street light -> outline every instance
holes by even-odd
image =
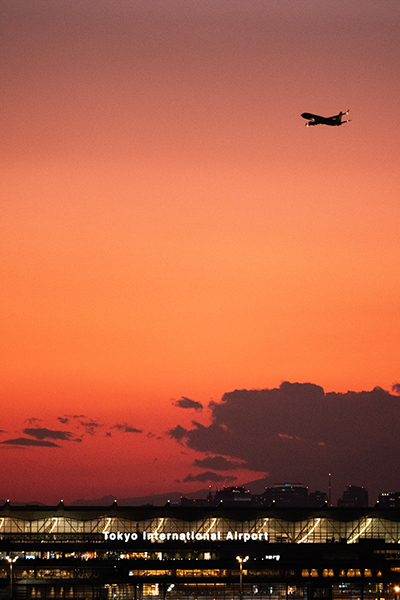
[[[400,591],[400,586],[398,585],[397,585],[393,587],[395,594],[395,599],[398,600],[398,595]]]
[[[247,561],[249,558],[249,556],[244,557],[237,556],[236,558],[239,564],[240,571],[239,576],[239,592],[240,600],[243,600],[243,563]]]
[[[11,558],[10,556],[6,556],[6,559],[9,564],[10,570],[10,600],[12,600],[13,594],[13,563],[19,558],[17,557]]]

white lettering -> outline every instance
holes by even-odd
[[[208,532],[202,533],[192,530],[186,532],[160,533],[156,532],[148,533],[145,531],[141,532],[143,540],[163,542],[167,540],[194,541],[221,541],[221,531],[210,533]],[[227,531],[225,538],[226,541],[239,540],[246,542],[250,540],[254,541],[263,540],[268,541],[268,532],[250,533],[246,533],[235,531]],[[126,543],[138,540],[139,534],[135,533],[116,531],[118,532],[103,532],[105,541],[123,541]],[[267,555],[268,560],[279,560],[279,555]]]

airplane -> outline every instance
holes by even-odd
[[[345,112],[341,112],[337,115],[330,117],[324,117],[310,113],[302,113],[301,116],[306,119],[310,121],[305,125],[306,127],[318,125],[323,124],[330,126],[339,126],[343,124],[352,121],[350,120],[342,121],[342,116],[348,114],[349,110]]]

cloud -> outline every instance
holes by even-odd
[[[53,442],[41,440],[26,438],[22,438],[11,439],[0,442],[2,444],[12,445],[17,446],[34,446],[39,447],[37,446],[44,447],[60,447],[59,445]]]
[[[200,402],[192,400],[186,397],[182,396],[180,399],[175,402],[175,406],[186,409],[202,410],[203,406]]]
[[[237,478],[233,476],[226,477],[222,475],[209,471],[195,475],[189,474],[184,478],[183,482],[210,482],[208,481],[215,482],[223,482],[221,481],[230,482],[235,481]]]
[[[216,456],[212,457],[207,457],[203,459],[194,459],[193,466],[204,468],[209,468],[218,471],[222,471],[238,469],[245,469],[247,464],[242,461],[234,461],[228,460],[222,456]]]
[[[131,426],[125,423],[121,424],[117,424],[112,427],[115,428],[119,430],[120,431],[128,433],[142,433],[143,431],[134,427]]]
[[[186,429],[179,425],[176,426],[176,427],[168,431],[167,434],[172,438],[178,441],[184,440],[183,439],[187,436],[189,432]]]
[[[92,436],[95,434],[96,430],[99,426],[99,423],[93,422],[95,421],[83,422],[81,420],[80,425],[85,428],[85,432]]]
[[[35,443],[47,440],[59,440],[65,442],[77,442],[82,443],[86,435],[93,436],[97,433],[101,433],[106,436],[111,437],[110,426],[106,427],[95,419],[84,415],[66,415],[57,417],[57,424],[68,425],[68,430],[54,428],[37,426],[43,421],[34,417],[25,420],[24,423],[28,423],[30,426],[23,428],[22,433],[34,439],[36,441],[30,440],[22,436],[10,441],[6,439],[5,444],[23,446],[52,446],[60,447],[56,444],[43,443],[41,444]],[[118,430],[129,433],[141,433],[141,430],[133,427],[124,422],[115,426]]]
[[[58,430],[52,430],[45,428],[26,428],[22,431],[24,433],[37,439],[37,440],[52,439],[62,440],[66,441],[70,441],[73,436],[72,432],[66,432]]]
[[[400,383],[396,383],[392,385],[392,390],[395,394],[400,395]]]
[[[220,402],[210,402],[211,422],[207,426],[193,420],[191,427],[185,428],[179,425],[169,430],[168,435],[186,447],[203,454],[229,457],[234,461],[242,461],[248,470],[268,473],[271,484],[281,481],[302,481],[312,489],[326,489],[328,473],[332,471],[336,486],[342,491],[347,484],[365,485],[371,494],[393,488],[400,489],[400,476],[393,468],[393,463],[400,452],[400,438],[398,432],[398,423],[400,419],[400,406],[399,397],[377,387],[370,391],[338,393],[328,392],[316,384],[283,382],[278,388],[257,390],[237,390],[224,394]],[[211,458],[200,458],[195,461],[195,465],[219,470],[209,462]],[[394,391],[400,390],[400,385],[395,384]]]

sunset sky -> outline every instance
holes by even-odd
[[[399,455],[400,382],[400,171],[399,166],[400,110],[399,0],[2,0],[0,10],[2,70],[0,172],[2,194],[0,227],[1,269],[1,392],[0,453],[2,468],[0,498],[17,501],[36,500],[49,503],[110,495],[123,498],[173,490],[186,493],[205,487],[248,482],[267,475],[269,483],[291,479],[326,491],[328,470],[333,470],[339,496],[347,483],[366,486],[372,492],[400,490],[399,469],[390,470]],[[349,109],[351,122],[340,127],[304,127],[303,111],[330,116]],[[295,387],[283,382],[316,384]]]

